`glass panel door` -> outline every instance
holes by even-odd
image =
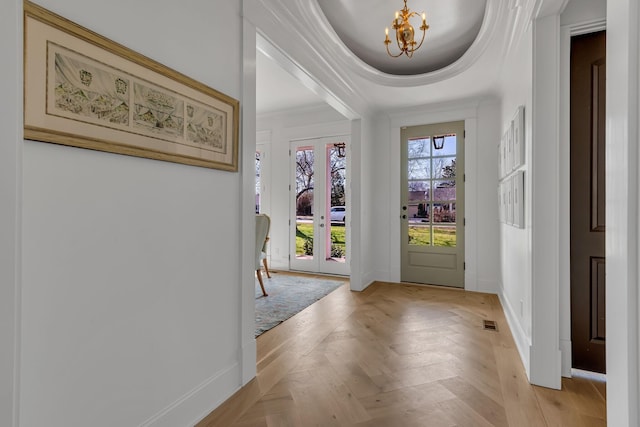
[[[401,277],[403,281],[454,286],[463,286],[464,280],[464,224],[459,223],[463,204],[463,181],[458,169],[463,167],[464,122],[456,122],[433,125],[412,127],[403,129],[402,133],[404,168],[403,166],[402,211],[402,266]]]
[[[255,173],[256,177],[255,198],[255,213],[257,214],[261,213],[261,201],[260,203],[262,192],[261,172],[262,160],[262,156],[260,151],[256,149],[255,156]]]
[[[349,222],[347,202],[347,137],[308,140],[292,143],[291,151],[293,178],[292,184],[291,237],[291,250],[290,269],[303,271],[336,274],[348,274],[348,248]]]

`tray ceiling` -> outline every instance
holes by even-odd
[[[426,13],[427,23],[430,27],[427,31],[424,43],[412,58],[403,57],[393,58],[387,55],[383,41],[385,27],[389,27],[392,52],[398,52],[394,40],[391,24],[396,10],[400,10],[404,5],[403,0],[318,0],[318,4],[336,34],[353,54],[372,67],[385,73],[399,75],[409,75],[429,73],[446,67],[460,59],[473,43],[480,32],[485,14],[486,0],[408,0],[407,6],[413,11]],[[416,27],[416,38],[418,38],[420,20],[416,19],[412,24]]]

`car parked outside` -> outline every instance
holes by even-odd
[[[346,207],[344,206],[335,206],[331,208],[330,213],[330,220],[333,222],[345,222],[346,214]]]

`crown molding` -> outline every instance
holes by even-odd
[[[559,15],[565,8],[570,0],[536,0],[536,2],[532,19],[536,19],[541,18],[548,16],[555,15]]]
[[[351,77],[341,72],[321,48],[320,50],[310,39],[314,36],[304,29],[299,17],[301,4],[288,0],[256,0],[244,2],[243,16],[255,26],[258,33],[257,47],[262,53],[278,62],[282,67],[339,112],[349,119],[356,119],[369,113],[370,108],[361,90]]]
[[[594,20],[576,24],[563,25],[562,28],[568,28],[569,30],[570,36],[575,36],[580,35],[606,30],[606,19],[597,19],[599,20]]]

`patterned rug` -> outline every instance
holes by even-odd
[[[346,283],[342,281],[285,274],[280,274],[273,271],[269,280],[263,272],[263,280],[268,297],[263,296],[257,279],[255,280],[256,298],[255,302],[256,320],[255,336],[257,337],[267,331],[296,314],[339,287]]]

